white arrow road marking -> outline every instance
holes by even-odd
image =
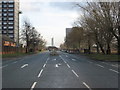
[[[120,73],[118,71],[111,69],[108,70],[118,73]]]
[[[90,90],[91,90],[91,89],[84,81],[83,84]]]
[[[38,75],[38,79],[40,77],[43,71],[43,68]]]
[[[35,87],[37,83],[38,82],[34,82],[30,90],[33,90]]]
[[[59,67],[57,63],[55,66],[57,69]]]
[[[28,66],[28,64],[24,64],[24,65],[20,67],[23,68],[27,66]]]

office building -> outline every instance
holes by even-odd
[[[14,40],[14,43],[15,41],[17,46],[19,43],[19,1],[17,0],[1,0],[0,3],[0,34],[5,35],[9,37],[13,40]]]

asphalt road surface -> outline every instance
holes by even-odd
[[[3,61],[2,67],[0,67],[1,70],[2,68],[2,84],[3,88],[30,88],[30,90],[32,90],[35,88],[87,88],[90,90],[94,90],[94,88],[118,88],[118,78],[119,72],[118,67],[120,66],[116,63],[91,60],[85,57],[86,56],[70,54],[62,52],[57,52],[60,54],[56,56],[50,56],[50,53],[48,52],[44,52],[42,53],[36,54],[29,56],[23,57],[16,60],[7,60]]]

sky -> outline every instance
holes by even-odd
[[[25,18],[29,19],[32,24],[36,29],[43,37],[47,42],[47,46],[51,45],[51,38],[54,38],[54,45],[58,47],[59,47],[60,44],[64,42],[64,39],[66,35],[66,28],[71,28],[73,24],[77,17],[78,18],[80,16],[80,12],[79,14],[78,12],[75,8],[75,3],[73,2],[67,2],[64,0],[61,2],[55,1],[57,0],[51,0],[53,1],[49,0],[45,1],[46,0],[20,0],[20,9],[22,12],[22,14],[20,16],[20,27],[22,27],[22,24]]]

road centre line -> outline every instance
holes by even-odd
[[[118,73],[120,73],[118,71],[111,69],[108,70]]]
[[[103,68],[105,67],[99,64],[95,64],[98,66]]]
[[[20,67],[23,68],[27,66],[28,66],[28,64],[24,64],[24,65]]]
[[[70,67],[67,63],[68,68],[70,68]]]
[[[75,71],[73,69],[72,72],[77,76],[75,77],[79,77]]]
[[[46,64],[45,65],[44,63],[43,68],[45,68]]]
[[[38,79],[40,77],[43,71],[43,68],[38,75]]]
[[[33,90],[35,87],[37,83],[38,82],[34,82],[30,90]]]
[[[84,82],[83,83],[89,90],[93,90]]]

